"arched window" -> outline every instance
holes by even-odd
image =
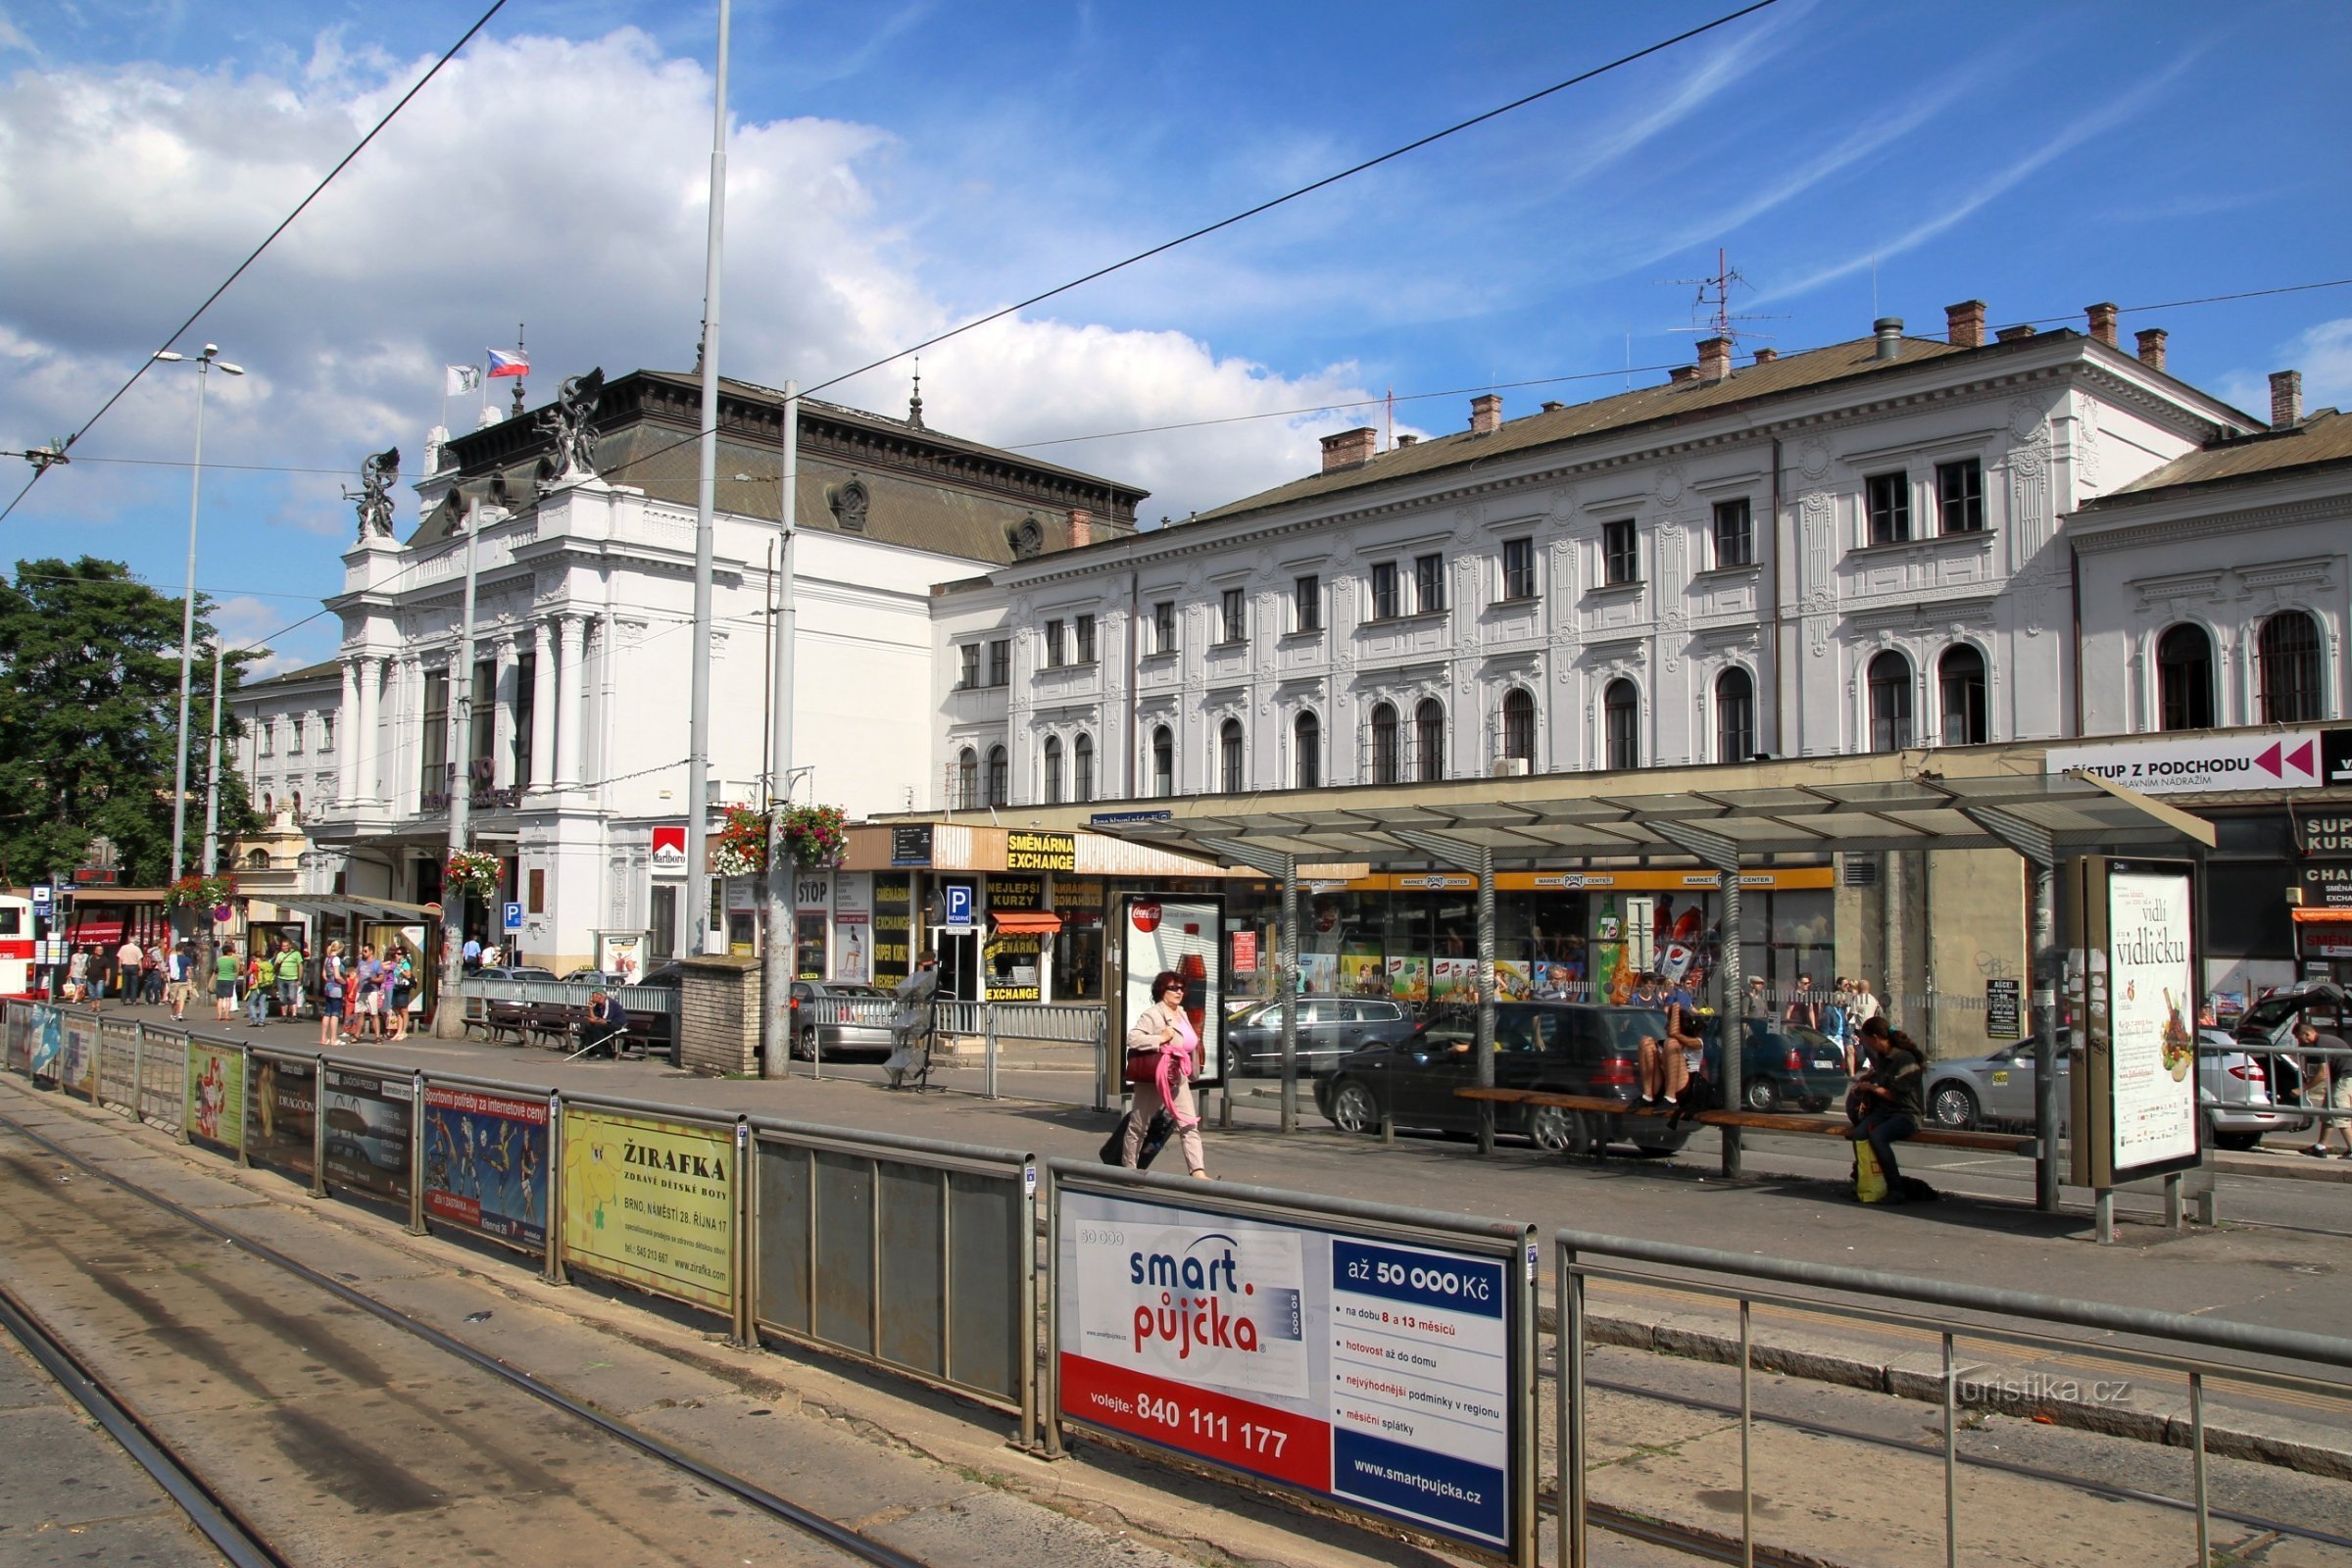
[[[1074,779],[1074,799],[1081,804],[1095,800],[1095,748],[1090,734],[1081,732],[1073,742]]]
[[[1371,718],[1371,781],[1378,784],[1394,784],[1399,780],[1398,721],[1396,710],[1390,704],[1383,701],[1374,708]]]
[[[297,791],[292,794],[291,808],[293,820],[299,824],[303,819],[303,805],[301,793]]]
[[[266,870],[270,865],[270,857],[267,851],[262,849],[255,849],[248,854],[245,862],[247,869]]]
[[[1755,754],[1755,709],[1753,679],[1745,669],[1733,667],[1719,675],[1714,686],[1716,744],[1716,760],[1727,764],[1748,761]]]
[[[1604,749],[1606,766],[1611,769],[1629,769],[1641,766],[1639,727],[1639,695],[1631,680],[1619,679],[1608,684],[1603,693]]]
[[[2314,721],[2323,717],[2323,692],[2320,632],[2312,616],[2301,611],[2284,611],[2271,616],[2261,627],[2258,650],[2261,718],[2263,723],[2294,723]]]
[[[1062,804],[1063,766],[1063,747],[1058,737],[1048,737],[1044,747],[1044,802],[1049,805]]]
[[[1009,767],[1007,750],[1002,745],[991,748],[988,759],[987,804],[992,807],[1002,807],[1008,804]]]
[[[1320,732],[1319,718],[1312,710],[1305,710],[1297,715],[1294,726],[1294,744],[1295,787],[1302,789],[1318,788],[1321,782]]]
[[[264,800],[264,813],[266,817],[274,815],[274,799],[272,794],[266,793]]]
[[[2181,623],[2167,630],[2158,643],[2159,727],[2166,731],[2204,728],[2215,726],[2214,650],[2210,635],[2202,626]]]
[[[1535,754],[1535,701],[1526,688],[1514,687],[1505,694],[1502,702],[1501,750],[1503,757],[1532,764]]]
[[[1243,728],[1238,719],[1227,718],[1220,727],[1219,744],[1220,783],[1223,794],[1239,794],[1245,789],[1245,750]]]
[[[1446,717],[1443,706],[1435,699],[1425,699],[1418,705],[1415,720],[1415,739],[1416,780],[1435,780],[1445,777],[1444,749]]]
[[[979,799],[978,759],[975,750],[967,747],[960,752],[958,759],[955,808],[976,808]]]
[[[1891,752],[1912,746],[1912,670],[1905,656],[1889,650],[1875,657],[1866,669],[1870,723],[1870,751]]]
[[[1978,745],[1989,739],[1985,662],[1978,648],[1963,644],[1946,650],[1937,663],[1941,713],[1940,734],[1942,745]]]
[[[1172,730],[1167,725],[1160,725],[1153,730],[1151,743],[1152,795],[1159,797],[1171,797],[1174,793],[1175,753]]]

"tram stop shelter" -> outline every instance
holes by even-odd
[[[1479,1040],[1494,1038],[1495,873],[1531,869],[1698,868],[1716,873],[1726,930],[1740,930],[1740,872],[1779,863],[1822,860],[1835,854],[2008,849],[2028,862],[2036,1073],[2036,1204],[2051,1212],[2058,1206],[2056,998],[2061,862],[2088,855],[2198,858],[2216,842],[2211,822],[2085,773],[2044,773],[2038,754],[1992,747],[1981,751],[1886,754],[1709,766],[1289,791],[1273,797],[1192,797],[1102,805],[1085,826],[1224,866],[1254,868],[1281,883],[1277,960],[1287,981],[1298,961],[1300,884],[1335,874],[1442,869],[1478,877]],[[1297,1128],[1296,984],[1283,984],[1281,1127]],[[1728,942],[1718,971],[1727,1000],[1742,995],[1740,943]],[[1741,1103],[1741,1051],[1721,1052],[1724,1103]],[[1741,1128],[1722,1126],[1722,1170],[1740,1174]],[[1476,1085],[1494,1087],[1493,1052],[1476,1052]],[[1493,1103],[1481,1102],[1480,1151],[1493,1150]]]

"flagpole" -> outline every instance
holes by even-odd
[[[730,0],[718,0],[715,60],[713,140],[710,157],[706,270],[706,309],[702,362],[698,491],[692,605],[693,621],[690,691],[690,746],[687,813],[688,928],[692,935],[688,951],[697,956],[710,952],[710,898],[708,833],[711,680],[710,644],[712,616],[716,442],[720,404],[719,358]],[[783,1004],[787,998],[763,998],[767,1006]]]

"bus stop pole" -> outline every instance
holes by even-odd
[[[1492,848],[1481,844],[1476,853],[1478,883],[1476,936],[1479,998],[1474,1048],[1475,1084],[1484,1090],[1494,1085],[1495,1008],[1495,898]],[[1481,1098],[1479,1104],[1478,1142],[1481,1155],[1493,1153],[1494,1145],[1494,1102]]]
[[[2030,858],[2032,946],[2031,966],[2034,1030],[2036,1152],[2035,1163],[2035,1207],[2043,1213],[2056,1213],[2059,1207],[2058,1127],[2059,1119],[2056,1021],[2060,959],[2055,937],[2055,870],[2049,861]]]
[[[1723,1109],[1742,1109],[1745,1028],[1741,935],[1741,889],[1740,872],[1735,862],[1731,868],[1717,870],[1722,899],[1721,1023],[1719,1032]],[[1733,1123],[1722,1127],[1721,1165],[1723,1176],[1736,1179],[1741,1173],[1741,1129]]]
[[[1280,1131],[1286,1135],[1296,1133],[1298,1116],[1297,1047],[1298,977],[1301,969],[1299,944],[1298,892],[1296,856],[1282,857],[1281,877],[1282,890],[1278,931],[1278,956],[1274,977],[1280,989],[1280,1054],[1281,1091]]]

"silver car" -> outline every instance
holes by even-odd
[[[2200,1030],[2198,1060],[2199,1102],[2205,1119],[2205,1141],[2218,1149],[2239,1151],[2254,1148],[2266,1133],[2293,1131],[2308,1125],[2308,1118],[2275,1105],[2264,1059],[2248,1054],[2227,1032],[2209,1028]],[[1931,1062],[1924,1098],[1934,1126],[1958,1131],[1992,1124],[2032,1124],[2035,1121],[2034,1091],[2036,1068],[2034,1042],[2026,1041],[1979,1057]],[[2063,1052],[2058,1058],[2060,1136],[2067,1134],[2072,1063]]]
[[[791,1053],[802,1060],[813,1059],[820,1050],[826,1058],[860,1052],[886,1056],[895,1048],[890,1020],[897,1006],[891,992],[880,986],[860,983],[801,980],[792,985]]]

